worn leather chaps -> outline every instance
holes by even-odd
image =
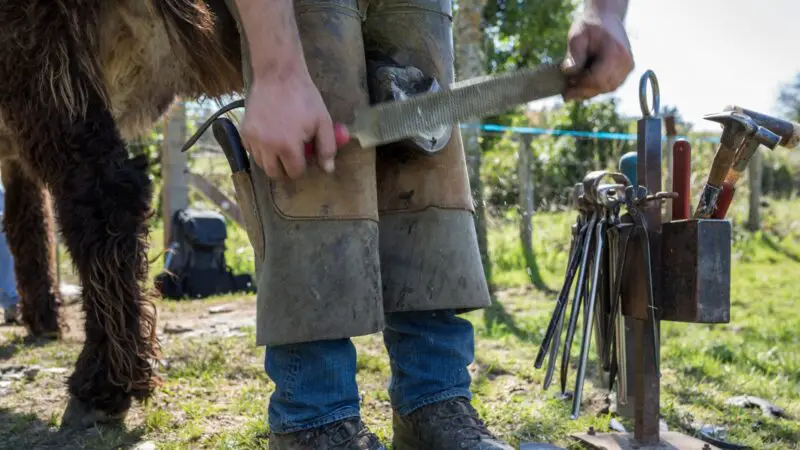
[[[335,174],[327,174],[314,165],[298,180],[270,180],[258,166],[252,165],[256,210],[249,229],[261,230],[261,235],[251,237],[257,261],[257,344],[274,345],[351,337],[383,331],[385,312],[447,309],[466,311],[489,306],[490,298],[477,244],[467,170],[460,134],[457,127],[449,132],[447,144],[432,156],[415,150],[413,139],[379,148],[361,148],[355,140],[338,151]],[[416,68],[443,87],[454,81],[451,0],[295,0],[295,11],[305,57],[312,77],[335,123],[352,121],[354,109],[386,97],[375,91],[375,68],[391,66]]]

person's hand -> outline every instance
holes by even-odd
[[[255,79],[249,93],[241,133],[243,144],[255,161],[269,177],[275,179],[287,176],[293,179],[297,178],[305,172],[308,163],[304,154],[304,144],[308,142],[314,144],[316,161],[328,173],[333,172],[335,154],[337,149],[331,117],[318,90],[307,74],[287,77],[283,80],[273,79]]]
[[[573,23],[568,35],[568,52],[563,68],[570,80],[564,94],[564,100],[586,99],[615,90],[623,83],[634,66],[629,40],[621,18],[616,14],[610,13],[604,14],[588,13]]]

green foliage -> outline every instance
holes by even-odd
[[[484,10],[485,31],[488,39],[487,62],[488,73],[505,71],[539,64],[540,62],[562,58],[566,51],[567,35],[572,14],[576,7],[575,0],[539,0],[535,1],[517,0],[489,0]]]
[[[777,148],[771,152],[765,153],[763,173],[764,192],[780,197],[792,196],[800,187],[800,161],[782,148]],[[800,74],[799,72],[791,82],[786,84],[781,88],[778,98],[779,114],[784,118],[800,122]]]
[[[800,188],[800,159],[793,151],[782,148],[777,148],[771,151],[762,148],[761,151],[764,156],[763,161],[762,184],[762,192],[776,198],[788,198],[796,194]]]
[[[531,150],[533,155],[531,168],[535,185],[535,200],[537,207],[569,204],[572,187],[589,171],[615,167],[622,154],[635,149],[635,143],[627,141],[561,136],[532,136]],[[493,146],[484,153],[482,172],[487,209],[495,215],[501,215],[510,208],[518,205],[518,179],[517,170],[519,143],[519,136],[507,134],[496,137]],[[571,102],[552,112],[543,114],[547,116],[547,127],[558,130],[572,130],[594,132],[629,133],[632,124],[620,117],[616,109],[617,101],[612,98],[607,100],[588,103]],[[510,126],[527,126],[527,119],[519,114],[510,118]]]
[[[150,162],[150,177],[156,184],[160,184],[162,179],[161,164],[161,151],[164,139],[164,131],[163,122],[159,121],[148,133],[133,139],[127,143],[128,152],[130,156],[139,155],[145,155]]]
[[[484,153],[481,170],[484,188],[484,200],[486,204],[487,213],[493,216],[500,216],[507,210],[514,207],[518,204],[519,192],[519,182],[517,166],[518,162],[518,145],[513,135],[505,135],[488,151]]]
[[[565,183],[569,186],[583,178],[587,171],[614,167],[622,154],[634,149],[633,143],[627,141],[587,138],[559,137],[553,146],[539,146],[537,155],[540,169],[539,177],[546,177],[562,187]],[[612,98],[607,100],[588,103],[574,102],[567,103],[564,108],[556,113],[551,122],[553,129],[597,132],[622,133],[629,132],[630,123],[622,119],[617,112],[617,100]]]
[[[567,35],[576,4],[576,0],[489,0],[485,6],[483,16],[486,41],[486,73],[500,73],[526,67],[535,66],[543,62],[561,59],[566,53]],[[516,110],[485,118],[483,123],[510,125],[520,111]],[[498,136],[487,136],[482,142],[484,151],[494,146],[498,139]]]
[[[782,114],[788,119],[798,121],[800,121],[800,73],[798,73],[793,81],[783,86],[780,91],[778,99],[778,104]]]

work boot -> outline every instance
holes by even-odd
[[[269,450],[386,450],[378,438],[367,428],[359,418],[351,418],[313,429],[284,434],[271,434],[269,440]]]
[[[409,416],[401,416],[395,413],[393,419],[394,436],[393,441],[393,450],[511,450],[515,450],[490,432],[468,400],[463,397],[459,397],[424,406],[414,411]]]

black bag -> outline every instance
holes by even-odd
[[[172,219],[172,234],[164,266],[164,271],[156,276],[156,287],[164,297],[175,299],[186,297],[199,298],[241,291],[255,292],[255,286],[249,274],[234,275],[225,262],[225,241],[227,237],[226,223],[223,216],[217,212],[191,209],[177,210]]]

